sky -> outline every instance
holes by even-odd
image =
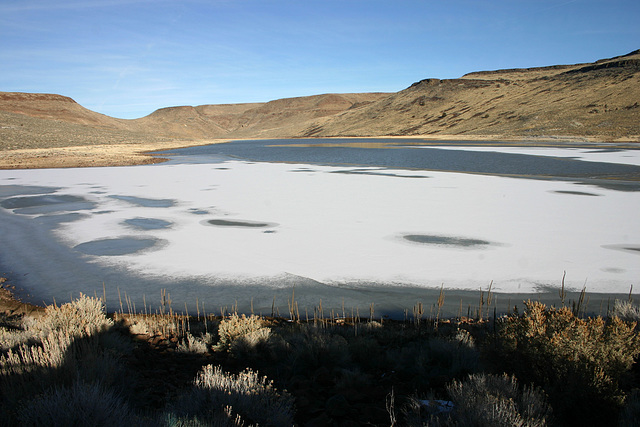
[[[114,117],[131,119],[142,117],[159,108],[172,106],[256,102],[326,93],[397,92],[424,78],[454,79],[473,71],[591,62],[640,50],[640,2],[636,0],[394,0],[0,0],[0,91],[54,93],[69,96],[86,108]]]

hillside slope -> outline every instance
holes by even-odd
[[[79,105],[71,98],[54,94],[39,94],[12,92],[0,92],[0,150],[7,150],[112,144],[136,144],[161,141],[169,139],[153,132],[149,132],[127,120],[118,119],[94,112]]]
[[[165,141],[191,141],[212,139],[371,136],[427,136],[453,139],[476,138],[552,139],[558,137],[575,139],[586,138],[605,141],[640,141],[640,50],[626,55],[590,63],[532,68],[474,72],[457,79],[428,79],[420,81],[397,93],[328,94],[276,100],[264,103],[188,106],[162,108],[143,118],[132,120],[117,119],[88,110],[69,98],[61,95],[0,92],[0,151],[24,148],[43,148],[105,144],[138,144]]]
[[[640,50],[627,55],[587,64],[470,73],[459,79],[444,80],[427,79],[372,105],[358,110],[340,113],[328,121],[318,121],[303,131],[303,136],[372,136],[395,135],[489,135],[535,137],[565,136],[592,137],[608,140],[640,140]]]
[[[0,111],[19,114],[44,119],[55,120],[84,125],[109,128],[126,128],[126,121],[114,118],[98,113],[92,111],[83,107],[70,98],[65,96],[53,94],[25,93],[17,92],[0,92]]]
[[[209,138],[253,138],[266,136],[297,136],[307,121],[336,114],[345,111],[363,106],[387,97],[387,93],[364,93],[362,94],[328,94],[282,99],[261,103],[215,105],[205,105],[194,107],[173,107],[160,109],[143,118],[131,121],[138,128],[174,137]]]

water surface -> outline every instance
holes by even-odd
[[[294,139],[275,139],[271,140],[247,140],[167,151],[157,153],[163,156],[174,156],[176,162],[195,162],[200,159],[205,162],[212,158],[218,159],[233,158],[252,161],[281,162],[329,165],[357,165],[401,169],[415,169],[553,178],[612,178],[621,179],[640,178],[640,166],[634,165],[589,161],[582,161],[578,158],[542,156],[504,152],[494,151],[467,151],[463,143],[458,142],[460,149],[456,149],[455,143],[446,144],[446,149],[439,148],[436,142],[431,143],[418,139]],[[465,145],[474,146],[479,144],[470,142]],[[581,146],[589,148],[589,144]]]

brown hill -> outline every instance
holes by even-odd
[[[173,107],[160,109],[145,117],[133,121],[136,126],[168,136],[183,138],[257,138],[265,136],[297,136],[301,127],[308,121],[332,115],[369,104],[389,95],[384,93],[364,93],[362,94],[329,94],[281,99],[264,103],[213,105],[205,105],[194,107]]]
[[[53,94],[39,94],[8,92],[0,92],[0,150],[112,144],[134,144],[173,140],[209,140],[219,138],[254,138],[266,135],[294,137],[313,120],[366,105],[389,95],[380,93],[350,94],[330,94],[284,99],[263,103],[187,106],[162,108],[143,118],[132,120],[117,119],[88,110],[67,97]]]
[[[474,72],[456,80],[424,79],[397,93],[329,94],[282,99],[264,103],[189,106],[162,108],[143,118],[132,120],[117,119],[88,110],[69,98],[59,95],[0,92],[0,151],[21,149],[120,144],[187,144],[218,138],[314,137],[345,136],[429,136],[435,138],[513,138],[520,139],[585,138],[608,141],[640,141],[640,50],[626,55],[584,64]]]
[[[61,95],[8,92],[0,92],[0,150],[8,150],[108,144],[135,144],[165,140],[168,139],[146,131],[128,120],[118,119],[94,112],[79,105],[72,99]]]
[[[25,115],[38,118],[61,121],[78,124],[112,128],[125,127],[124,122],[127,121],[117,119],[91,111],[81,106],[69,97],[53,94],[24,93],[16,92],[0,92],[0,111]]]
[[[595,62],[596,63],[470,73],[459,79],[444,80],[432,79],[423,80],[400,92],[367,107],[338,114],[329,121],[318,121],[303,131],[302,136],[454,135],[461,137],[475,135],[535,138],[564,137],[582,137],[606,140],[625,140],[640,141],[640,50],[627,55]]]
[[[226,134],[237,116],[255,104],[230,104],[226,105],[207,105],[195,107],[186,106],[162,108],[145,117],[133,121],[139,128],[149,132],[154,132],[173,137],[184,138],[203,138]]]

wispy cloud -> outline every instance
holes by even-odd
[[[85,9],[132,5],[133,4],[155,4],[161,2],[165,2],[168,0],[105,0],[83,1],[77,1],[57,2],[46,0],[44,1],[23,1],[11,3],[0,4],[0,13],[32,11],[51,10],[64,10]]]

